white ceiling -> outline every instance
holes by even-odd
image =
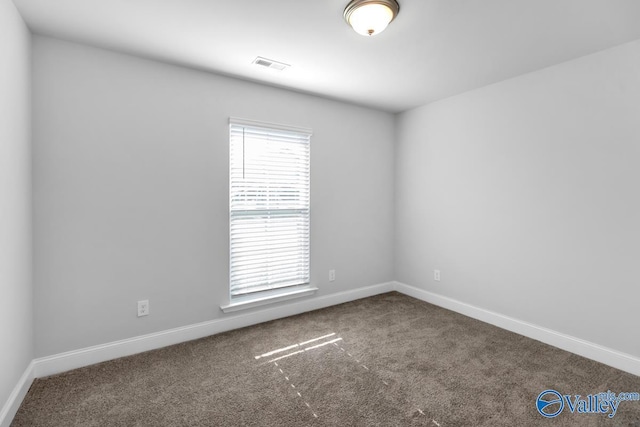
[[[13,0],[30,28],[37,33],[73,40],[214,72],[352,102],[394,112],[400,111],[640,38],[640,0],[399,0],[401,6],[398,18],[380,35],[369,38],[358,35],[344,23],[342,15],[347,0]],[[280,72],[251,64],[257,55],[291,64],[290,69]]]

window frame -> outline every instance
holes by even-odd
[[[229,229],[229,265],[228,304],[220,307],[225,313],[244,309],[306,296],[314,294],[318,289],[311,285],[311,177],[311,138],[313,134],[312,129],[239,118],[230,116],[228,129],[229,147]],[[250,292],[242,295],[232,295],[233,284],[232,279],[233,245],[231,231],[234,211],[236,213],[236,217],[250,211],[237,210],[233,211],[232,200],[234,196],[233,182],[233,132],[234,126],[246,128],[264,132],[285,133],[296,134],[303,139],[308,138],[307,171],[308,177],[306,191],[308,191],[306,212],[307,218],[306,222],[307,232],[306,236],[307,266],[306,275],[308,279],[306,283],[280,287],[273,289]],[[268,209],[273,212],[279,209]]]

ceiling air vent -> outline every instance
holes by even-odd
[[[280,71],[281,71],[289,67],[291,65],[269,59],[261,57],[257,57],[253,62],[254,64],[273,69]]]

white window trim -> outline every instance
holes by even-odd
[[[228,304],[219,306],[224,313],[230,313],[289,300],[314,295],[318,290],[318,288],[308,283],[289,288],[274,289],[270,291],[263,292],[259,298],[248,294],[246,297],[237,297],[232,300],[230,295]],[[236,117],[229,117],[229,124],[268,128],[305,134],[312,136],[314,131],[309,128],[266,122]]]
[[[235,301],[226,305],[219,306],[224,313],[229,313],[275,303],[308,296],[315,294],[319,289],[316,287],[308,287],[301,289],[297,288],[293,290],[284,291],[280,290],[280,292],[272,295],[266,295],[260,298],[253,298],[242,301]]]
[[[294,126],[283,124],[273,123],[253,120],[249,119],[234,117],[230,117],[229,124],[250,126],[256,127],[269,128],[299,133],[307,134],[311,137],[313,134],[313,130],[309,128]]]

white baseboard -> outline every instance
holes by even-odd
[[[407,295],[421,300],[456,312],[539,341],[616,368],[632,374],[640,376],[640,358],[565,334],[478,307],[444,296],[398,282],[394,282],[394,290]]]
[[[179,343],[200,338],[227,331],[273,320],[347,302],[391,291],[394,287],[394,281],[336,293],[310,299],[297,300],[289,304],[270,308],[257,309],[214,320],[172,329],[104,344],[58,354],[40,358],[34,360],[35,367],[34,372],[36,378],[55,374],[74,369]]]
[[[20,378],[6,402],[0,411],[0,427],[9,427],[22,402],[33,382],[34,378],[34,361],[31,361]]]

